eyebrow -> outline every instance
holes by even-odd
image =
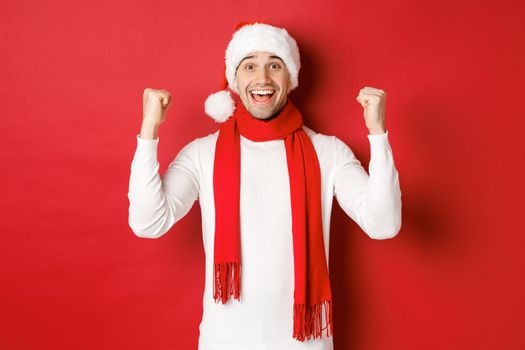
[[[257,56],[255,55],[251,55],[249,56],[248,56],[244,58],[243,59],[239,64],[239,66],[241,65],[244,60],[254,58]],[[270,58],[274,59],[278,59],[282,62],[284,63],[280,57],[275,55],[271,55]]]

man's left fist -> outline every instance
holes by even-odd
[[[356,99],[360,103],[364,109],[364,117],[366,125],[370,132],[370,134],[381,134],[386,132],[385,118],[386,100],[386,94],[383,90],[371,87],[365,87],[360,90],[359,94]]]

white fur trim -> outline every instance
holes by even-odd
[[[218,123],[223,123],[232,116],[235,109],[235,103],[231,96],[229,91],[224,90],[211,94],[208,96],[205,102],[205,113],[208,115]]]
[[[229,87],[233,90],[233,86],[236,70],[241,61],[251,52],[260,51],[270,52],[280,57],[286,65],[290,74],[291,90],[295,89],[298,85],[298,75],[300,68],[300,56],[298,47],[296,41],[289,35],[285,29],[262,23],[256,23],[249,25],[245,25],[235,32],[226,50],[225,56],[226,70],[225,74],[228,81]]]

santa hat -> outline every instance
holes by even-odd
[[[237,68],[241,61],[252,52],[259,51],[269,52],[280,57],[286,66],[290,74],[290,91],[294,89],[298,86],[298,75],[300,67],[300,56],[298,47],[296,42],[288,33],[285,29],[259,22],[242,22],[237,25],[234,33],[225,53],[225,77],[220,91],[212,94],[208,96],[205,102],[205,113],[219,123],[225,122],[228,118],[232,116],[235,109],[235,102],[227,88],[236,93],[234,86],[235,76]]]

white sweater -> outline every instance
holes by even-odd
[[[294,269],[289,183],[284,140],[255,142],[241,136],[241,181],[240,196],[241,260],[243,271],[241,275],[241,301],[231,299],[224,305],[213,300],[214,217],[213,172],[215,145],[219,131],[194,140],[181,149],[161,178],[158,172],[157,150],[159,139],[151,140],[142,139],[137,135],[137,146],[131,166],[129,189],[129,225],[137,236],[145,238],[159,238],[190,210],[195,200],[199,200],[202,218],[202,233],[206,259],[202,320],[200,324],[199,350],[285,350],[304,349],[333,350],[333,339],[323,331],[323,338],[302,342],[293,339],[293,317]],[[368,174],[348,146],[337,137],[320,134],[304,126],[316,150],[321,171],[323,233],[327,262],[329,255],[329,234],[332,203],[334,196],[343,210],[373,239],[393,238],[401,228],[401,191],[387,132],[379,135],[367,135],[370,143],[371,155]]]

